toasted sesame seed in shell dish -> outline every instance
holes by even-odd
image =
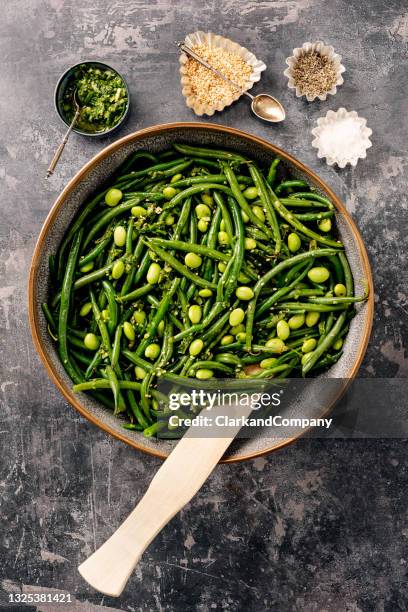
[[[217,111],[221,111],[235,101],[239,99],[243,92],[251,89],[256,81],[260,80],[262,71],[266,70],[266,65],[246,48],[231,40],[210,32],[198,31],[187,35],[184,42],[200,56],[230,79],[242,87],[242,91],[237,90],[184,53],[180,54],[180,70],[182,93],[186,100],[187,105],[198,116],[206,115],[211,116]]]

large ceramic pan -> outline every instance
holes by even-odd
[[[344,352],[341,358],[331,369],[328,376],[340,379],[349,380],[355,377],[364,355],[370,335],[373,317],[373,291],[371,270],[366,251],[360,235],[352,219],[339,199],[318,176],[290,155],[264,140],[233,128],[201,123],[174,123],[148,128],[122,138],[104,149],[83,167],[66,186],[54,204],[43,226],[33,256],[29,281],[29,314],[32,333],[37,350],[51,378],[69,402],[85,417],[100,428],[137,449],[164,458],[172,450],[174,442],[167,440],[146,439],[140,433],[123,429],[120,421],[98,402],[84,394],[74,394],[71,389],[72,384],[61,365],[54,345],[47,331],[47,327],[41,311],[41,303],[47,300],[49,288],[49,276],[48,261],[50,254],[55,253],[68,227],[80,208],[92,193],[109,183],[109,178],[128,155],[137,150],[157,152],[165,150],[174,142],[230,149],[243,153],[265,164],[278,154],[293,176],[307,180],[320,193],[330,198],[336,207],[336,218],[341,239],[344,244],[355,281],[357,294],[363,293],[368,284],[369,299],[359,306],[344,345]],[[252,438],[235,440],[223,461],[236,461],[255,457],[280,448],[293,441],[298,436],[288,435],[283,431],[279,439],[269,437],[268,432]]]

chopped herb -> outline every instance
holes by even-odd
[[[76,70],[65,92],[63,100],[63,111],[68,122],[72,121],[75,111],[74,94],[76,89],[81,108],[81,112],[76,123],[77,128],[90,133],[103,132],[115,126],[122,118],[126,110],[128,99],[126,87],[121,77],[114,70],[101,68],[86,64],[82,64]]]

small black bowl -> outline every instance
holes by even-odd
[[[70,124],[65,115],[63,108],[63,99],[67,88],[74,76],[76,69],[80,66],[87,65],[104,70],[109,69],[118,75],[122,80],[126,89],[127,97],[127,103],[126,108],[120,120],[112,127],[104,131],[96,132],[87,132],[75,127],[74,126],[73,131],[79,134],[90,137],[102,137],[111,134],[120,128],[128,117],[130,110],[130,95],[128,86],[126,81],[123,77],[117,70],[105,63],[91,60],[85,60],[87,61],[82,61],[72,66],[61,75],[55,89],[54,99],[55,107],[59,116],[65,125],[69,126]]]

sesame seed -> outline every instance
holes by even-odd
[[[190,79],[191,92],[203,104],[208,104],[215,105],[221,102],[225,102],[237,94],[237,89],[222,79],[189,56],[186,66],[187,73]],[[223,74],[223,75],[236,83],[244,91],[252,71],[252,67],[248,64],[240,57],[222,48],[218,47],[211,48],[205,45],[199,45],[192,47],[194,52]]]

